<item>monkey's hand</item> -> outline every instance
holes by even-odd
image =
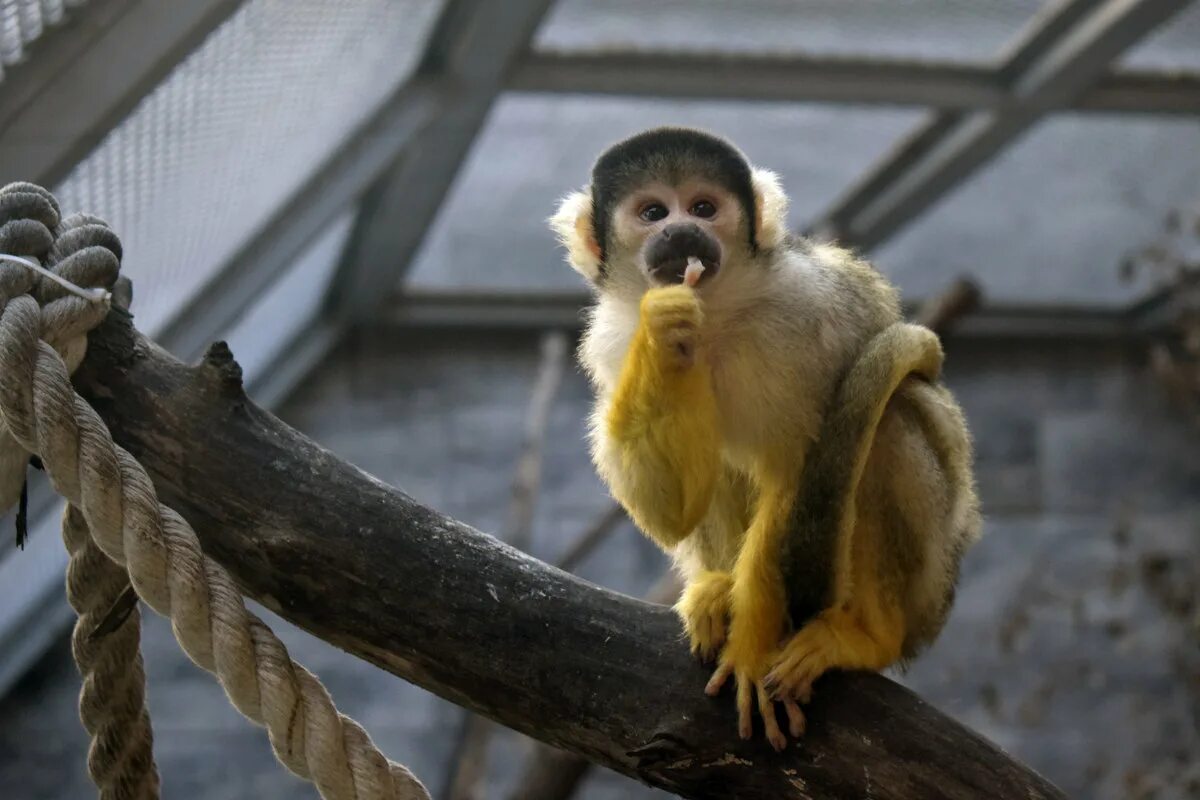
[[[726,572],[704,571],[689,583],[675,607],[681,618],[690,640],[692,653],[705,662],[711,662],[718,654],[720,647],[725,641],[731,602],[732,576]]]
[[[755,599],[752,595],[738,594],[735,587],[733,613],[728,640],[721,654],[720,661],[705,690],[709,696],[715,696],[731,675],[735,680],[739,736],[744,739],[751,738],[753,709],[756,704],[763,721],[766,735],[773,748],[783,750],[787,741],[778,724],[773,700],[763,684],[778,637],[774,619],[778,614],[762,604],[762,599]],[[789,729],[793,737],[804,735],[805,717],[797,702],[789,696],[781,696],[789,721]]]
[[[684,286],[666,286],[652,289],[646,292],[641,303],[642,324],[654,351],[658,367],[667,375],[683,372],[695,365],[697,345],[703,314],[698,296],[691,288]]]

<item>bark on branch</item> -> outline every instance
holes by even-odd
[[[596,587],[538,561],[416,502],[338,458],[251,403],[241,389],[240,371],[226,348],[216,345],[198,368],[185,367],[135,332],[126,316],[116,309],[90,338],[89,353],[75,384],[104,417],[117,440],[141,460],[166,501],[191,521],[208,552],[230,569],[250,596],[321,638],[503,725],[687,798],[743,798],[1060,798],[1064,795],[1039,776],[893,682],[874,674],[831,675],[818,684],[805,739],[776,755],[760,736],[748,742],[736,738],[732,698],[707,699],[702,691],[710,671],[691,658],[671,610]]]

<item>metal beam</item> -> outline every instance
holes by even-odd
[[[573,53],[532,52],[518,65],[507,88],[525,92],[598,94],[679,98],[884,104],[955,108],[991,108],[1003,103],[1006,93],[990,68],[978,65],[828,57],[730,55],[711,53],[645,52]]]
[[[827,213],[809,226],[808,234],[831,239],[843,239],[851,221],[871,202],[944,141],[966,117],[960,110],[947,110],[930,116],[919,126],[899,141],[867,174],[852,185]],[[1006,93],[1029,66],[1044,55],[1065,32],[1095,10],[1103,0],[1060,0],[1041,9],[1006,49],[994,74]]]
[[[384,177],[373,186],[364,202],[331,290],[327,311],[337,320],[357,320],[375,310],[401,280],[415,256],[473,142],[514,64],[524,53],[552,0],[512,0],[502,3],[479,0],[451,0],[439,20],[418,73],[442,75],[460,91],[455,104],[445,107],[439,117],[416,139]]]
[[[1021,50],[1010,61],[1020,60],[1011,79],[1011,103],[999,111],[973,113],[961,119],[934,119],[905,142],[812,229],[819,234],[835,237],[862,249],[874,247],[917,216],[1024,133],[1048,112],[1073,104],[1104,74],[1110,63],[1157,26],[1188,4],[1188,0],[1109,0],[1086,13],[1084,6],[1097,5],[1075,1],[1059,6],[1063,11],[1080,12],[1051,43],[1046,37],[1033,40],[1032,53]]]
[[[182,3],[159,0],[95,0],[68,12],[67,20],[34,44],[28,61],[12,69],[0,86],[0,184],[25,179],[50,187],[59,182],[151,89],[205,37],[239,7],[243,0],[191,0]]]
[[[984,65],[853,58],[633,52],[575,53],[531,52],[515,69],[507,88],[523,92],[778,102],[816,102],[927,107],[948,110],[1002,110],[1010,101],[1003,73]],[[1107,76],[1074,103],[1073,109],[1094,112],[1200,114],[1200,76],[1142,72],[1128,72]]]
[[[402,328],[434,328],[540,330],[555,328],[578,330],[582,325],[583,313],[592,300],[586,292],[483,292],[408,289],[394,296],[380,318],[380,324]],[[1052,305],[990,304],[970,313],[957,322],[951,335],[956,340],[987,340],[1123,342],[1137,335],[1124,309]],[[919,302],[906,303],[905,312],[911,315],[920,306]]]

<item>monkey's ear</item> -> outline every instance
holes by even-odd
[[[600,248],[595,235],[593,221],[593,203],[590,191],[584,190],[570,193],[561,202],[556,212],[549,220],[550,226],[555,233],[559,241],[567,250],[567,259],[571,266],[591,282],[596,282],[600,276]]]
[[[758,247],[770,249],[782,245],[788,234],[787,214],[788,210],[788,200],[783,190],[778,175],[768,170],[755,168],[752,173],[751,180],[755,197],[757,230],[755,231]]]

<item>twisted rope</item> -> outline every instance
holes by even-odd
[[[158,800],[159,780],[152,752],[153,738],[145,703],[145,679],[140,651],[140,617],[136,608],[105,637],[91,638],[95,625],[130,585],[127,573],[96,548],[78,511],[69,505],[63,520],[63,539],[71,556],[67,571],[67,600],[78,615],[72,638],[72,654],[83,680],[79,703],[80,718],[91,737],[87,769],[103,800]],[[13,184],[0,191],[0,252],[17,259],[17,268],[6,268],[0,278],[4,299],[33,292],[41,305],[41,333],[72,373],[86,352],[86,328],[103,318],[104,306],[88,308],[64,299],[71,283],[110,288],[118,278],[120,246],[112,232],[93,218],[78,215],[60,221],[58,205],[49,193],[31,184]],[[29,452],[17,442],[0,417],[0,508],[9,508],[23,489]],[[42,261],[54,269],[40,281],[35,272],[45,273]],[[35,269],[21,266],[30,261]]]
[[[127,571],[137,595],[155,611],[169,618],[180,646],[197,665],[216,675],[234,706],[249,719],[266,727],[276,757],[292,772],[313,782],[326,800],[429,800],[428,792],[404,766],[387,761],[358,723],[339,713],[319,679],[291,659],[281,641],[245,605],[235,581],[219,564],[203,555],[196,534],[181,516],[159,503],[151,480],[137,460],[114,442],[99,415],[71,388],[68,365],[49,342],[69,343],[101,320],[93,302],[45,288],[53,303],[63,304],[46,326],[37,300],[28,293],[33,283],[26,267],[0,262],[0,416],[17,445],[40,456],[54,488],[79,510],[98,549]],[[0,215],[5,214],[5,192],[0,191]],[[31,221],[16,218],[6,225]]]
[[[103,554],[93,541],[79,509],[68,505],[63,518],[63,539],[71,557],[67,571],[67,599],[79,616],[72,635],[72,653],[83,679],[79,702],[80,718],[92,738],[88,755],[88,770],[102,800],[157,800],[160,796],[160,783],[152,752],[153,739],[149,715],[144,706],[145,677],[140,647],[140,614],[135,604],[120,625],[100,636],[92,635],[99,623],[127,589],[129,581],[126,571]]]

